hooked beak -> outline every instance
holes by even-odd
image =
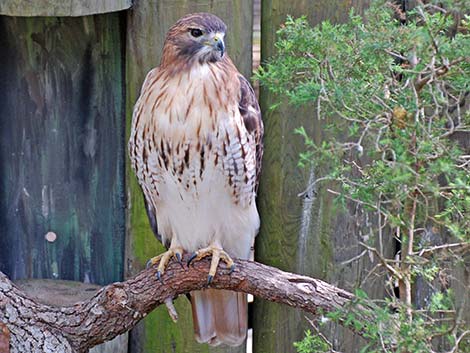
[[[213,42],[212,44],[213,48],[220,52],[220,56],[223,57],[225,50],[225,46],[224,42],[223,37],[219,35],[215,35],[213,38]]]

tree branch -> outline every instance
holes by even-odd
[[[55,307],[39,303],[29,298],[0,272],[0,322],[4,322],[10,331],[12,352],[38,351],[45,352],[86,352],[89,348],[108,340],[131,329],[144,317],[167,299],[205,288],[210,261],[206,259],[184,268],[172,261],[163,276],[163,284],[156,279],[155,268],[146,269],[127,281],[111,284],[100,289],[92,298],[69,307]],[[227,269],[219,269],[210,288],[227,289],[252,294],[263,299],[288,305],[315,314],[320,311],[329,311],[342,308],[354,298],[352,294],[322,281],[305,276],[290,273],[255,262],[235,260],[236,268],[230,276]]]

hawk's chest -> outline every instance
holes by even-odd
[[[144,140],[144,148],[143,153],[148,159],[145,181],[151,184],[156,196],[156,203],[164,203],[176,197],[185,202],[199,200],[202,195],[215,192],[228,194],[237,203],[248,204],[252,202],[254,182],[254,155],[253,142],[246,133],[238,107],[238,98],[236,93],[228,88],[229,84],[223,75],[207,66],[202,66],[173,78],[162,77],[158,80],[146,106],[150,111],[145,114],[147,118],[142,128],[147,136]]]

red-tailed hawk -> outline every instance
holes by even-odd
[[[261,165],[263,128],[259,106],[249,82],[241,75],[225,52],[224,40],[226,25],[216,16],[205,13],[195,13],[182,18],[168,31],[160,65],[148,73],[134,109],[129,147],[130,159],[145,197],[147,212],[154,232],[168,249],[165,253],[150,260],[151,265],[158,263],[158,278],[163,274],[166,264],[173,257],[180,261],[183,251],[194,253],[196,260],[211,254],[212,259],[208,282],[212,280],[220,259],[233,267],[232,257],[248,260],[260,222],[255,202]],[[191,293],[196,340],[214,345],[220,344],[239,345],[245,340],[247,326],[247,303],[246,294],[210,289]]]

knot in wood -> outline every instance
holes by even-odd
[[[125,290],[119,287],[113,287],[109,289],[108,289],[106,293],[107,298],[106,303],[106,307],[107,309],[111,309],[116,306],[121,307],[125,306],[128,302],[128,296]]]
[[[310,295],[314,294],[316,292],[316,288],[310,283],[297,283],[297,288],[303,292]]]
[[[317,284],[313,279],[306,277],[297,277],[295,278],[290,278],[287,280],[291,283],[294,283],[298,289],[307,294],[312,295],[316,293],[317,291]]]

